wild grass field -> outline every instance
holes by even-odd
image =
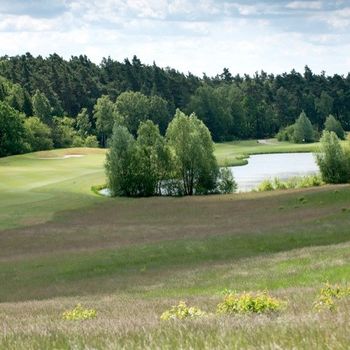
[[[350,274],[350,186],[346,185],[274,192],[176,198],[111,199],[95,195],[89,188],[105,181],[103,172],[104,152],[100,150],[73,149],[31,154],[0,159],[0,349],[243,349],[348,349],[350,345],[350,300],[341,300],[336,310],[317,312],[313,307],[314,298],[325,282],[347,284]],[[219,316],[215,314],[216,305],[221,301],[223,289],[242,291],[269,290],[271,294],[287,302],[286,309],[275,314]],[[159,320],[162,312],[182,300],[212,314],[206,318],[169,322]],[[62,312],[79,304],[97,311],[97,318],[83,321],[62,320]],[[70,154],[84,156],[61,159]]]

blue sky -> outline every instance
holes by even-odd
[[[191,72],[200,75],[204,72],[208,75],[214,75],[221,72],[224,67],[228,67],[232,73],[253,73],[260,70],[275,73],[289,71],[294,68],[301,72],[307,63],[315,73],[324,70],[329,74],[347,74],[350,70],[350,0],[263,0],[259,1],[241,0],[90,0],[0,0],[0,55],[17,55],[28,51],[35,55],[46,55],[55,52],[68,59],[72,55],[87,54],[94,62],[99,63],[102,57],[110,56],[115,59],[122,60],[135,54],[143,61],[150,64],[154,61],[161,66],[170,66],[185,72]]]

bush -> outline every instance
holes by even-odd
[[[276,134],[276,138],[280,141],[288,141],[296,143],[304,143],[313,142],[319,139],[319,134],[318,130],[313,127],[310,121],[303,111],[293,125],[290,125],[282,129]]]
[[[217,189],[219,193],[226,194],[228,194],[236,191],[237,187],[237,183],[236,183],[232,174],[232,173],[229,168],[225,167],[221,168],[220,168],[219,172]]]
[[[323,185],[324,183],[321,176],[317,174],[318,175],[312,175],[300,177],[293,177],[285,181],[280,180],[279,178],[275,178],[272,180],[265,180],[255,189],[259,192],[269,191],[276,190],[291,189],[300,188],[315,187]]]
[[[315,187],[320,186],[324,184],[320,175],[312,175],[308,176],[302,177],[297,182],[297,184],[295,188],[300,188]]]
[[[197,318],[202,317],[207,315],[205,312],[196,307],[188,307],[185,302],[181,301],[180,301],[178,305],[176,306],[171,307],[171,309],[165,311],[161,316],[161,320],[181,320],[189,318]]]
[[[261,183],[259,185],[257,189],[258,192],[262,192],[275,190],[274,189],[274,187],[272,181],[267,179],[268,180],[265,180]]]
[[[84,146],[86,147],[93,148],[97,148],[99,146],[98,141],[96,137],[97,136],[91,135],[90,135],[86,137],[84,142]]]
[[[314,303],[314,308],[319,311],[324,309],[335,310],[336,306],[335,301],[350,296],[350,287],[346,287],[337,285],[333,285],[333,286],[327,283],[321,290]]]
[[[278,140],[279,141],[292,141],[293,139],[294,129],[294,125],[290,125],[285,128],[281,129],[280,130],[276,135],[276,137]]]
[[[314,130],[312,125],[310,121],[306,115],[305,112],[302,112],[299,117],[296,121],[294,125],[293,140],[293,142],[297,143],[301,143],[305,142],[306,143],[315,141],[314,140]]]
[[[225,295],[223,302],[217,305],[217,312],[220,314],[248,313],[258,313],[275,312],[280,310],[284,307],[285,303],[278,299],[271,296],[266,292],[259,292],[255,294],[251,293],[246,293],[238,294],[234,292],[230,292]]]
[[[345,133],[343,128],[342,127],[341,123],[337,120],[335,118],[333,115],[329,115],[326,119],[325,124],[325,130],[329,131],[330,133],[331,131],[335,132],[339,139],[345,139]]]
[[[83,147],[84,145],[84,141],[82,137],[78,135],[74,135],[76,136],[73,136],[72,145],[72,147]]]
[[[24,123],[26,130],[26,139],[32,151],[48,150],[53,148],[53,142],[51,136],[51,129],[45,124],[37,117],[30,117],[25,119]]]
[[[347,183],[350,178],[350,156],[349,152],[343,149],[337,136],[334,132],[324,131],[321,140],[321,146],[319,152],[316,156],[317,163],[320,169],[323,181],[327,183],[332,183],[336,184],[341,183]]]
[[[62,317],[65,320],[85,320],[92,319],[97,317],[97,313],[95,309],[89,309],[83,308],[81,304],[77,304],[75,308],[70,310],[65,310],[67,311],[63,312]]]

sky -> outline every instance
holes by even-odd
[[[85,54],[96,63],[100,63],[103,56],[121,61],[136,54],[144,63],[151,64],[155,61],[159,66],[175,68],[185,73],[190,72],[200,76],[204,73],[211,76],[221,73],[224,67],[229,68],[232,74],[250,74],[262,70],[269,73],[281,73],[295,69],[302,72],[307,64],[316,74],[324,70],[328,74],[347,74],[350,70],[350,0],[264,0],[258,1],[242,0],[52,0],[0,0],[0,55],[15,55],[29,52],[34,55],[47,56],[55,52],[67,59],[73,55]]]

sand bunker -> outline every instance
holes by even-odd
[[[41,157],[37,159],[51,160],[49,159],[54,160],[60,159],[77,158],[84,157],[84,155],[80,154],[68,154],[70,155],[65,155],[61,157]]]

